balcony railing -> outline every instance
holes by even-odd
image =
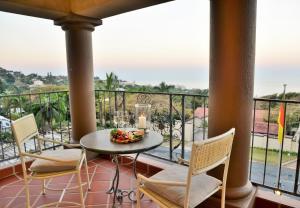
[[[126,127],[135,127],[135,103],[142,103],[151,104],[151,129],[163,135],[164,143],[157,149],[147,152],[148,155],[175,162],[179,156],[188,159],[190,155],[191,146],[193,142],[202,140],[207,138],[208,116],[208,97],[201,95],[166,93],[138,92],[95,90],[97,128],[100,129],[117,127],[114,117],[114,111],[120,111],[125,115]],[[299,183],[299,165],[300,157],[299,144],[300,130],[299,126],[300,112],[300,102],[263,99],[254,99],[253,124],[250,157],[250,180],[254,183],[272,189],[277,189],[289,194],[300,196]],[[43,136],[53,140],[70,141],[71,137],[71,121],[69,109],[68,91],[61,91],[57,92],[0,96],[1,124],[0,131],[0,164],[17,158],[18,153],[10,129],[10,122],[28,113],[34,113],[40,131]],[[277,139],[278,129],[277,120],[280,102],[284,104],[285,114],[284,139],[280,145]],[[33,140],[26,148],[30,151],[37,151],[37,145]],[[53,144],[44,144],[45,149],[58,148]]]

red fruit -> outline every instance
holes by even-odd
[[[123,131],[119,129],[118,128],[117,133],[118,135],[122,135],[123,133]]]

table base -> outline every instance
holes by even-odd
[[[129,200],[135,202],[136,202],[135,195],[136,197],[136,192],[135,190],[127,191],[122,190],[118,188],[119,186],[119,180],[120,176],[119,163],[118,159],[119,155],[114,153],[112,161],[115,165],[116,167],[115,174],[113,179],[112,184],[108,191],[105,193],[109,194],[113,194],[113,206],[111,207],[115,208],[116,207],[115,202],[116,204],[116,200],[121,204],[123,200],[124,197],[128,197]],[[135,178],[137,178],[136,167],[136,162],[139,155],[139,153],[137,153],[133,161],[130,162],[123,165],[128,165],[132,164],[133,166],[133,172],[135,176]],[[143,195],[143,193],[141,196],[142,199]]]

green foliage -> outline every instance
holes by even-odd
[[[119,86],[119,81],[117,75],[115,75],[112,71],[111,73],[107,74],[109,73],[106,73],[106,80],[105,89],[108,90],[114,90],[118,88]]]
[[[29,90],[30,89],[30,85],[32,85],[34,80],[38,80],[43,81],[44,84],[55,86],[67,85],[68,84],[68,80],[66,76],[54,76],[50,73],[52,72],[47,73],[47,76],[43,77],[34,73],[28,75],[24,75],[22,72],[14,71],[9,71],[5,69],[0,67],[0,93],[3,94],[20,94],[25,92]]]
[[[265,155],[266,149],[264,148],[255,148],[254,146],[253,151],[253,159],[254,161],[263,162],[265,161]],[[268,149],[267,154],[267,160],[268,164],[278,165],[278,150],[276,150]],[[296,153],[284,151],[282,153],[282,161],[283,163],[297,159],[297,153]]]
[[[56,123],[62,122],[66,119],[67,109],[67,105],[66,98],[59,98],[61,99],[55,98],[49,99],[49,97],[44,96],[40,99],[42,104],[38,103],[32,104],[31,109],[35,116],[38,127],[40,128],[42,132],[45,132],[50,129],[56,126]]]
[[[0,132],[0,141],[4,143],[8,143],[13,141],[13,138],[11,133],[9,132]]]
[[[155,86],[153,89],[158,92],[169,92],[175,89],[175,86],[173,85],[168,85],[164,82],[162,82],[158,85],[160,86]]]

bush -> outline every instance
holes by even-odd
[[[8,143],[13,142],[14,139],[13,138],[12,134],[9,132],[1,132],[0,135],[0,141],[4,143]]]

